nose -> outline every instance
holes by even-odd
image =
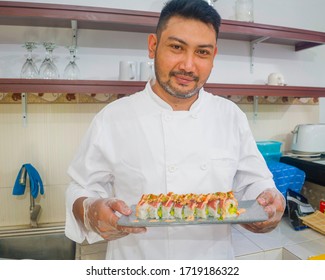
[[[179,65],[180,69],[180,70],[184,70],[186,72],[194,72],[195,66],[195,59],[194,55],[190,53],[187,53],[182,56],[182,59]]]

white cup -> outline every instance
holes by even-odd
[[[134,61],[120,61],[119,66],[119,80],[126,81],[135,81],[137,77],[137,63]]]
[[[284,78],[282,74],[280,73],[271,73],[268,77],[268,85],[279,85],[283,86],[284,84]]]
[[[140,65],[140,80],[143,81],[148,81],[154,77],[154,63],[152,61],[148,61],[146,62],[141,62]]]

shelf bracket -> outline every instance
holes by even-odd
[[[72,45],[75,49],[77,47],[78,31],[78,27],[77,20],[71,20],[72,36]]]
[[[254,96],[253,101],[253,119],[254,123],[256,122],[258,114],[258,102],[259,98],[258,96]]]
[[[250,72],[253,73],[254,71],[254,61],[255,49],[256,45],[270,38],[271,37],[262,37],[260,38],[259,38],[250,42]]]
[[[23,127],[26,127],[27,125],[27,93],[21,93],[21,97],[22,111],[22,117]]]

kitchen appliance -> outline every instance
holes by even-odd
[[[293,153],[304,154],[310,154],[325,153],[325,123],[321,123],[319,124],[300,124],[296,126],[292,132],[293,134],[291,149]]]

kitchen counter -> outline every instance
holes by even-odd
[[[303,196],[307,198],[309,204],[310,204],[317,210],[319,209],[320,201],[321,199],[325,199],[325,154],[323,154],[319,157],[301,157],[299,158],[291,156],[283,156],[280,158],[280,162],[293,166],[305,172],[305,181],[303,186],[300,192]]]
[[[238,224],[232,225],[232,236],[234,245],[235,259],[240,260],[304,260],[311,256],[325,254],[325,236],[309,228],[299,231],[295,231],[292,227],[287,216],[284,216],[278,227],[270,233],[259,234],[253,233],[245,229]],[[105,258],[107,245],[108,247],[110,242],[104,241],[93,244],[89,244],[85,242],[81,244],[76,244],[76,253],[75,258],[80,260],[99,260]],[[4,233],[7,231],[0,231],[0,232]]]
[[[258,234],[253,233],[245,229],[238,224],[232,225],[232,236],[234,244],[235,259],[240,260],[304,260],[311,256],[325,254],[325,236],[309,228],[299,231],[295,231],[290,224],[288,217],[284,217],[278,227],[270,233]],[[76,259],[87,260],[105,259],[106,249],[109,245],[109,242],[104,241],[89,245],[85,242],[82,244],[77,244]]]
[[[279,260],[283,259],[298,260],[306,260],[308,257],[322,254],[325,254],[325,236],[313,230],[308,228],[300,231],[296,231],[293,229],[287,216],[285,216],[277,228],[270,233],[258,234],[250,232],[239,225],[232,225],[232,235],[234,243],[235,253],[236,260]]]
[[[300,158],[289,156],[283,156],[280,158],[280,162],[285,163],[298,168],[302,170],[306,173],[306,181],[307,181],[320,185],[325,186],[325,157],[323,154],[321,157],[317,158],[310,158],[306,157],[304,158]]]

